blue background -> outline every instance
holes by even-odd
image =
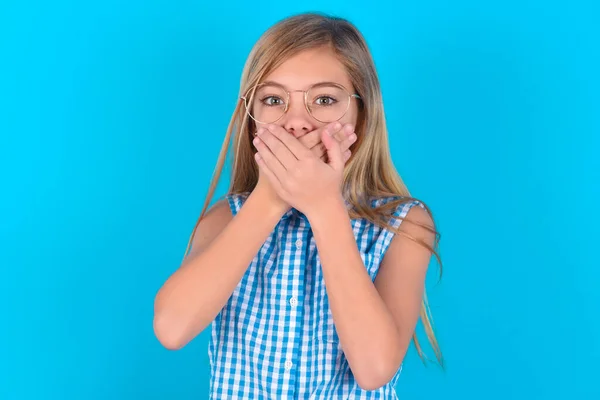
[[[497,1],[435,1],[375,3],[352,1],[253,2],[133,1],[64,2],[4,1],[0,7],[0,211],[0,307],[0,399],[206,399],[209,379],[207,350],[208,330],[178,353],[163,349],[152,334],[153,297],[159,287],[178,265],[203,201],[228,121],[236,102],[241,69],[252,44],[269,25],[294,12],[317,10],[350,18],[367,37],[379,71],[390,130],[393,158],[412,192],[431,205],[442,234],[443,279],[437,284],[437,268],[431,268],[429,292],[439,338],[447,361],[446,373],[433,365],[424,367],[411,347],[398,388],[401,399],[600,399],[597,377],[600,353],[598,233],[600,101],[599,2]],[[226,188],[227,175],[219,185],[219,195]]]

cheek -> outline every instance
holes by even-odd
[[[344,116],[341,121],[343,123],[349,123],[356,126],[356,125],[358,121],[358,116],[359,112],[358,107],[354,104],[352,104],[349,108],[347,112]]]

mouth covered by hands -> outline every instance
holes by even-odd
[[[260,172],[266,178],[270,187],[283,202],[297,209],[308,216],[319,208],[324,202],[341,200],[341,186],[344,167],[351,154],[349,148],[356,140],[356,136],[353,125],[346,125],[336,122],[325,126],[298,138],[288,133],[284,128],[272,124],[259,128],[253,143],[257,149],[256,158]]]

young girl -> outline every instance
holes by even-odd
[[[170,350],[182,347],[212,323],[209,351],[211,366],[210,397],[217,399],[396,399],[394,386],[420,314],[438,360],[442,360],[431,328],[424,293],[426,271],[438,239],[429,209],[422,203],[410,197],[390,158],[380,87],[373,61],[362,34],[348,21],[315,14],[302,14],[283,20],[267,31],[253,48],[243,72],[239,102],[224,141],[215,178],[180,268],[169,278],[156,296],[154,328],[159,341]],[[228,194],[207,211],[231,140],[233,144],[233,170]],[[423,355],[415,336],[416,349]]]

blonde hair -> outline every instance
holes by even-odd
[[[279,22],[266,31],[254,46],[245,64],[240,85],[240,97],[283,62],[301,51],[326,46],[334,52],[348,73],[354,89],[361,97],[362,102],[356,127],[357,140],[350,148],[352,155],[345,168],[343,180],[344,192],[353,207],[350,213],[350,218],[363,218],[408,238],[427,248],[436,258],[440,266],[441,278],[441,260],[437,251],[439,236],[434,227],[430,227],[407,220],[435,234],[435,242],[433,247],[391,226],[388,222],[392,212],[400,205],[414,200],[396,170],[391,158],[379,80],[372,57],[365,40],[356,27],[346,20],[315,13],[294,15]],[[238,101],[227,130],[204,206],[189,239],[185,255],[189,252],[198,224],[207,211],[220,177],[231,142],[233,148],[232,173],[228,194],[249,194],[258,182],[258,168],[254,160],[254,149],[251,143],[255,126],[251,118],[247,115],[243,101]],[[420,318],[438,361],[443,368],[444,362],[433,329],[426,292],[424,292],[421,308]],[[402,197],[377,208],[371,208],[369,198]],[[419,356],[425,361],[426,357],[415,332],[413,338]],[[421,202],[430,215],[432,211]]]

